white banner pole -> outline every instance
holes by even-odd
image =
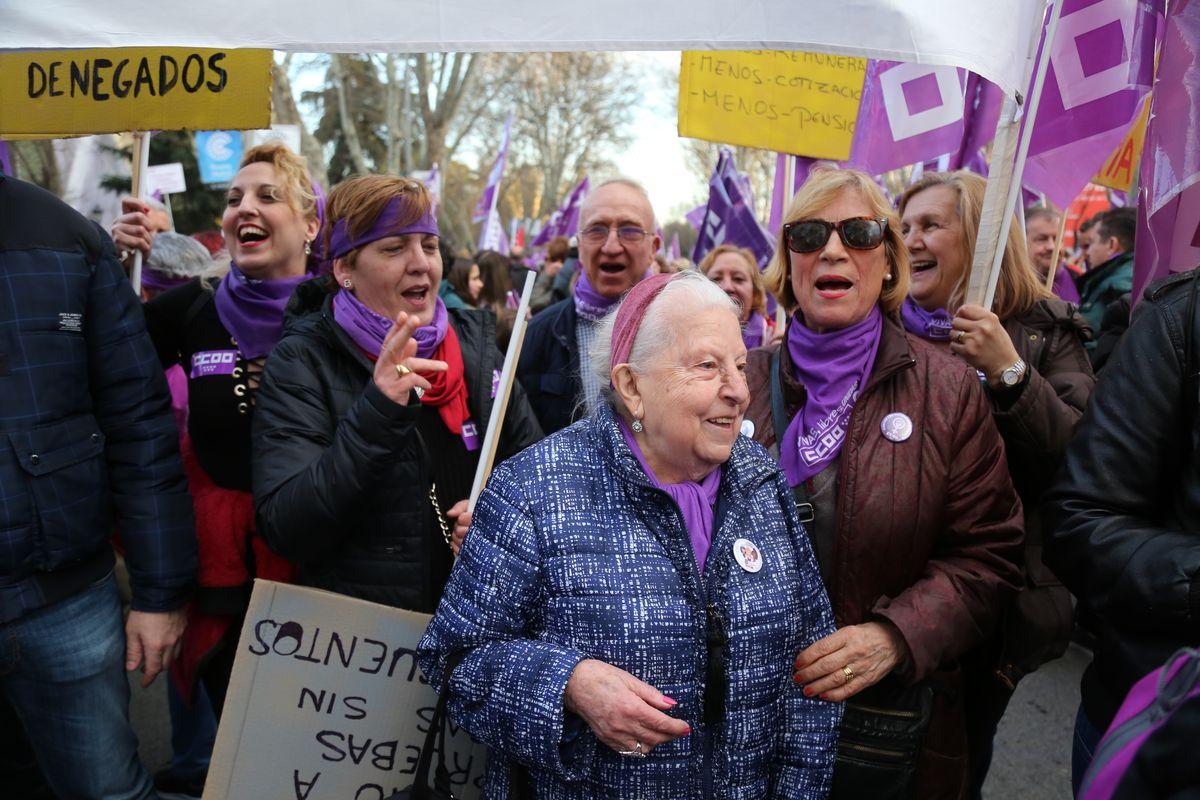
[[[148,169],[149,149],[151,132],[134,132],[134,159],[132,178],[132,193],[140,202],[145,200],[147,182],[146,177]],[[143,255],[141,249],[135,249],[130,276],[131,285],[136,296],[141,297],[141,279]]]
[[[528,311],[536,274],[530,270],[527,274],[513,327],[493,405],[482,446],[475,476],[468,503],[468,511],[473,513],[479,497],[493,468],[500,437],[512,388],[515,381],[515,373],[521,350],[527,322]]]
[[[1035,72],[1034,82],[1023,112],[1014,100],[1006,98],[997,128],[996,142],[993,148],[993,167],[989,173],[989,182],[981,215],[980,226],[966,301],[991,309],[993,302],[1013,213],[1022,188],[1022,176],[1048,67],[1050,54],[1060,18],[1062,0],[1050,0],[1051,4],[1045,39]],[[1022,115],[1028,122],[1021,130],[1014,163],[1011,154]],[[1001,191],[1005,188],[1003,206],[999,207]]]

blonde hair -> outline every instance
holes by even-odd
[[[886,220],[884,241],[885,253],[891,279],[884,280],[878,303],[883,313],[893,313],[899,309],[909,291],[911,276],[910,258],[899,231],[899,218],[878,185],[865,173],[851,169],[823,169],[813,173],[791,200],[784,214],[783,223],[813,218],[830,205],[845,191],[856,191],[870,208],[870,216]],[[776,251],[763,277],[766,289],[774,295],[790,314],[797,306],[790,275],[790,254],[781,229],[776,242]]]
[[[307,167],[306,159],[291,150],[280,141],[272,141],[254,147],[246,152],[240,164],[239,169],[255,163],[267,163],[273,166],[281,179],[280,198],[301,214],[308,220],[318,219],[317,200]]]
[[[697,269],[707,277],[710,270],[719,256],[727,253],[731,253],[741,256],[748,266],[752,287],[752,293],[750,308],[746,310],[747,315],[756,312],[765,316],[766,312],[766,291],[763,278],[754,255],[748,248],[739,247],[733,244],[721,244],[711,250],[701,261]]]
[[[345,220],[351,237],[356,238],[369,230],[391,201],[397,196],[407,195],[402,212],[395,222],[399,228],[410,225],[427,213],[432,203],[428,190],[420,181],[392,175],[366,175],[344,180],[332,188],[327,197],[323,229],[320,235],[326,252],[329,252],[332,230],[336,223]],[[350,252],[346,257],[347,266],[353,267],[361,247]]]
[[[944,173],[926,172],[902,194],[898,203],[901,216],[907,204],[914,196],[927,189],[938,186],[946,186],[954,191],[957,199],[956,208],[962,228],[961,244],[962,272],[951,294],[946,310],[952,314],[963,304],[975,248],[986,186],[986,179],[966,169]],[[1040,300],[1054,298],[1052,292],[1046,289],[1029,259],[1026,241],[1014,213],[1006,244],[992,310],[1002,320],[1024,313]]]

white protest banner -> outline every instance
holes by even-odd
[[[415,647],[431,617],[318,590],[259,580],[255,586],[244,624],[203,798],[207,800],[350,800],[381,800],[412,784],[420,752],[438,698],[424,679],[415,661]],[[447,763],[455,798],[477,799],[486,763],[486,748],[452,725],[447,738]]]
[[[173,194],[186,192],[187,188],[182,165],[179,161],[165,164],[151,165],[147,168],[145,194],[151,196],[158,194]]]
[[[259,47],[302,52],[472,52],[668,50],[806,50],[967,68],[997,84],[1008,93],[1024,92],[1030,79],[1026,58],[1045,0],[858,0],[849,4],[842,0],[744,0],[736,4],[687,0],[610,0],[599,14],[591,4],[553,2],[549,0],[508,0],[499,14],[493,0],[461,0],[431,3],[426,0],[356,0],[350,14],[346,4],[315,0],[292,0],[284,14],[272,0],[209,0],[203,3],[147,3],[130,0],[55,0],[51,2],[0,0],[6,48],[85,47],[162,44],[193,46]],[[386,23],[403,19],[402,31]]]

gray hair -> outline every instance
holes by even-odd
[[[213,260],[207,249],[199,242],[191,237],[173,232],[159,232],[154,237],[146,267],[168,277],[177,278],[190,278],[199,276],[213,266]]]
[[[652,232],[656,229],[657,225],[654,209],[649,193],[643,184],[634,179],[622,176],[616,176],[604,180],[590,189],[581,207],[580,219],[581,223],[586,214],[582,213],[588,208],[590,198],[599,190],[612,185],[624,186],[633,190],[644,198],[651,214],[650,223]]]
[[[635,373],[645,373],[673,348],[686,331],[670,324],[670,312],[683,308],[693,311],[702,311],[714,308],[728,310],[736,320],[740,319],[738,306],[717,285],[697,271],[687,271],[677,275],[665,285],[659,294],[649,306],[635,337],[628,363]],[[589,353],[587,365],[601,389],[596,403],[606,403],[618,411],[623,407],[611,386],[612,337],[617,314],[625,300],[621,300],[598,324],[595,340]],[[588,413],[596,411],[596,407],[589,407]]]

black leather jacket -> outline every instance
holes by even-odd
[[[1098,635],[1095,656],[1083,679],[1083,707],[1091,723],[1103,731],[1132,684],[1165,661],[1179,646],[1200,644],[1200,475],[1197,380],[1197,355],[1187,355],[1192,346],[1200,352],[1200,315],[1191,312],[1194,273],[1185,273],[1150,286],[1135,312],[1131,325],[1111,357],[1067,453],[1066,462],[1046,500],[1045,560],[1079,599],[1084,621]]]
[[[373,365],[333,319],[325,278],[299,286],[289,305],[284,337],[267,360],[253,423],[253,485],[259,533],[274,551],[299,563],[301,583],[392,606],[427,612],[434,611],[443,587],[433,584],[432,559],[445,553],[431,553],[430,459],[439,457],[426,447],[416,426],[420,406],[401,406],[391,401],[372,381]],[[492,409],[492,371],[501,369],[503,358],[495,345],[495,317],[486,311],[450,309],[448,318],[460,342],[472,416],[482,437]],[[541,439],[541,432],[520,386],[514,384],[496,462]],[[439,498],[447,506],[452,498]]]

